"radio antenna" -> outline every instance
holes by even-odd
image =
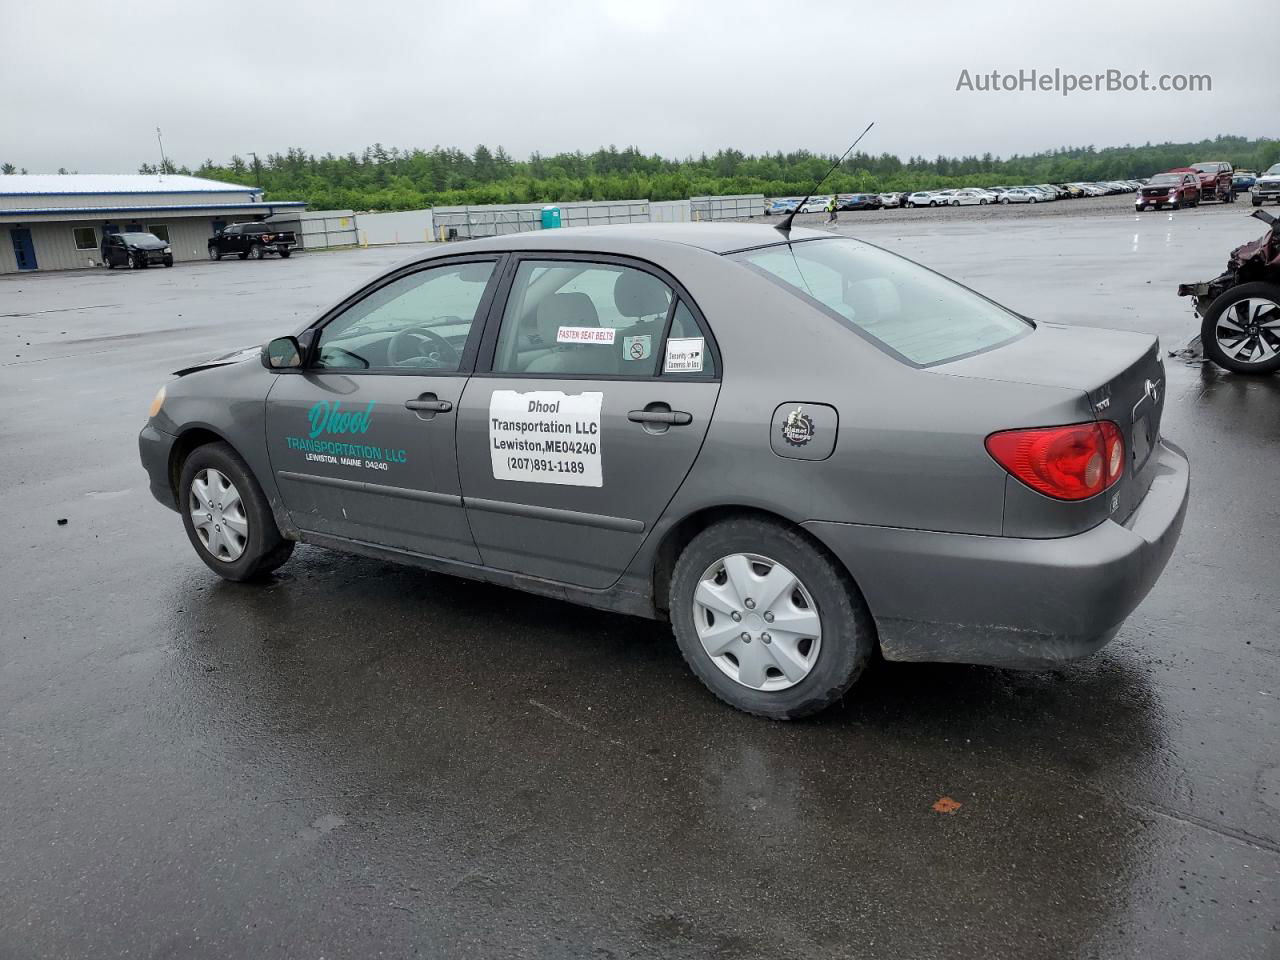
[[[808,201],[818,189],[852,151],[874,125],[874,120],[864,130],[847,150],[815,184],[801,202],[787,215],[783,221],[775,225],[775,229],[788,238],[791,230],[792,222],[796,214]]]

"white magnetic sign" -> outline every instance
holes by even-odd
[[[667,341],[664,368],[664,373],[701,372],[703,368],[705,351],[704,337],[693,338],[672,338]]]
[[[500,480],[594,487],[602,487],[601,391],[570,394],[558,391],[522,392],[496,389],[491,395],[489,414],[489,436],[493,477]]]

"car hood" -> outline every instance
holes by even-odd
[[[239,349],[229,353],[195,365],[183,368],[173,372],[174,376],[180,377],[203,370],[242,362],[261,356],[262,345],[256,345]]]
[[[128,245],[131,249],[146,250],[159,250],[170,245],[157,237],[152,239],[144,240],[128,241]]]

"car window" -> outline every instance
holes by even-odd
[[[778,245],[737,254],[736,259],[909,363],[919,366],[932,365],[990,349],[1031,331],[1030,325],[1014,314],[932,271],[875,247],[854,240],[832,239]]]
[[[504,312],[494,362],[495,373],[558,374],[568,376],[653,376],[657,367],[658,353],[673,297],[670,287],[652,274],[627,266],[579,261],[524,261],[518,268]]]
[[[455,372],[460,369],[466,344],[494,269],[493,261],[438,266],[409,274],[378,288],[322,328],[312,366],[327,369],[385,371],[430,371]]]

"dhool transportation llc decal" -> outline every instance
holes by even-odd
[[[406,451],[357,442],[327,439],[332,436],[355,437],[365,434],[370,429],[375,405],[372,401],[364,410],[342,410],[340,401],[319,401],[308,410],[309,430],[307,437],[287,436],[286,442],[289,449],[303,451],[307,461],[386,471],[391,463],[406,463]]]

